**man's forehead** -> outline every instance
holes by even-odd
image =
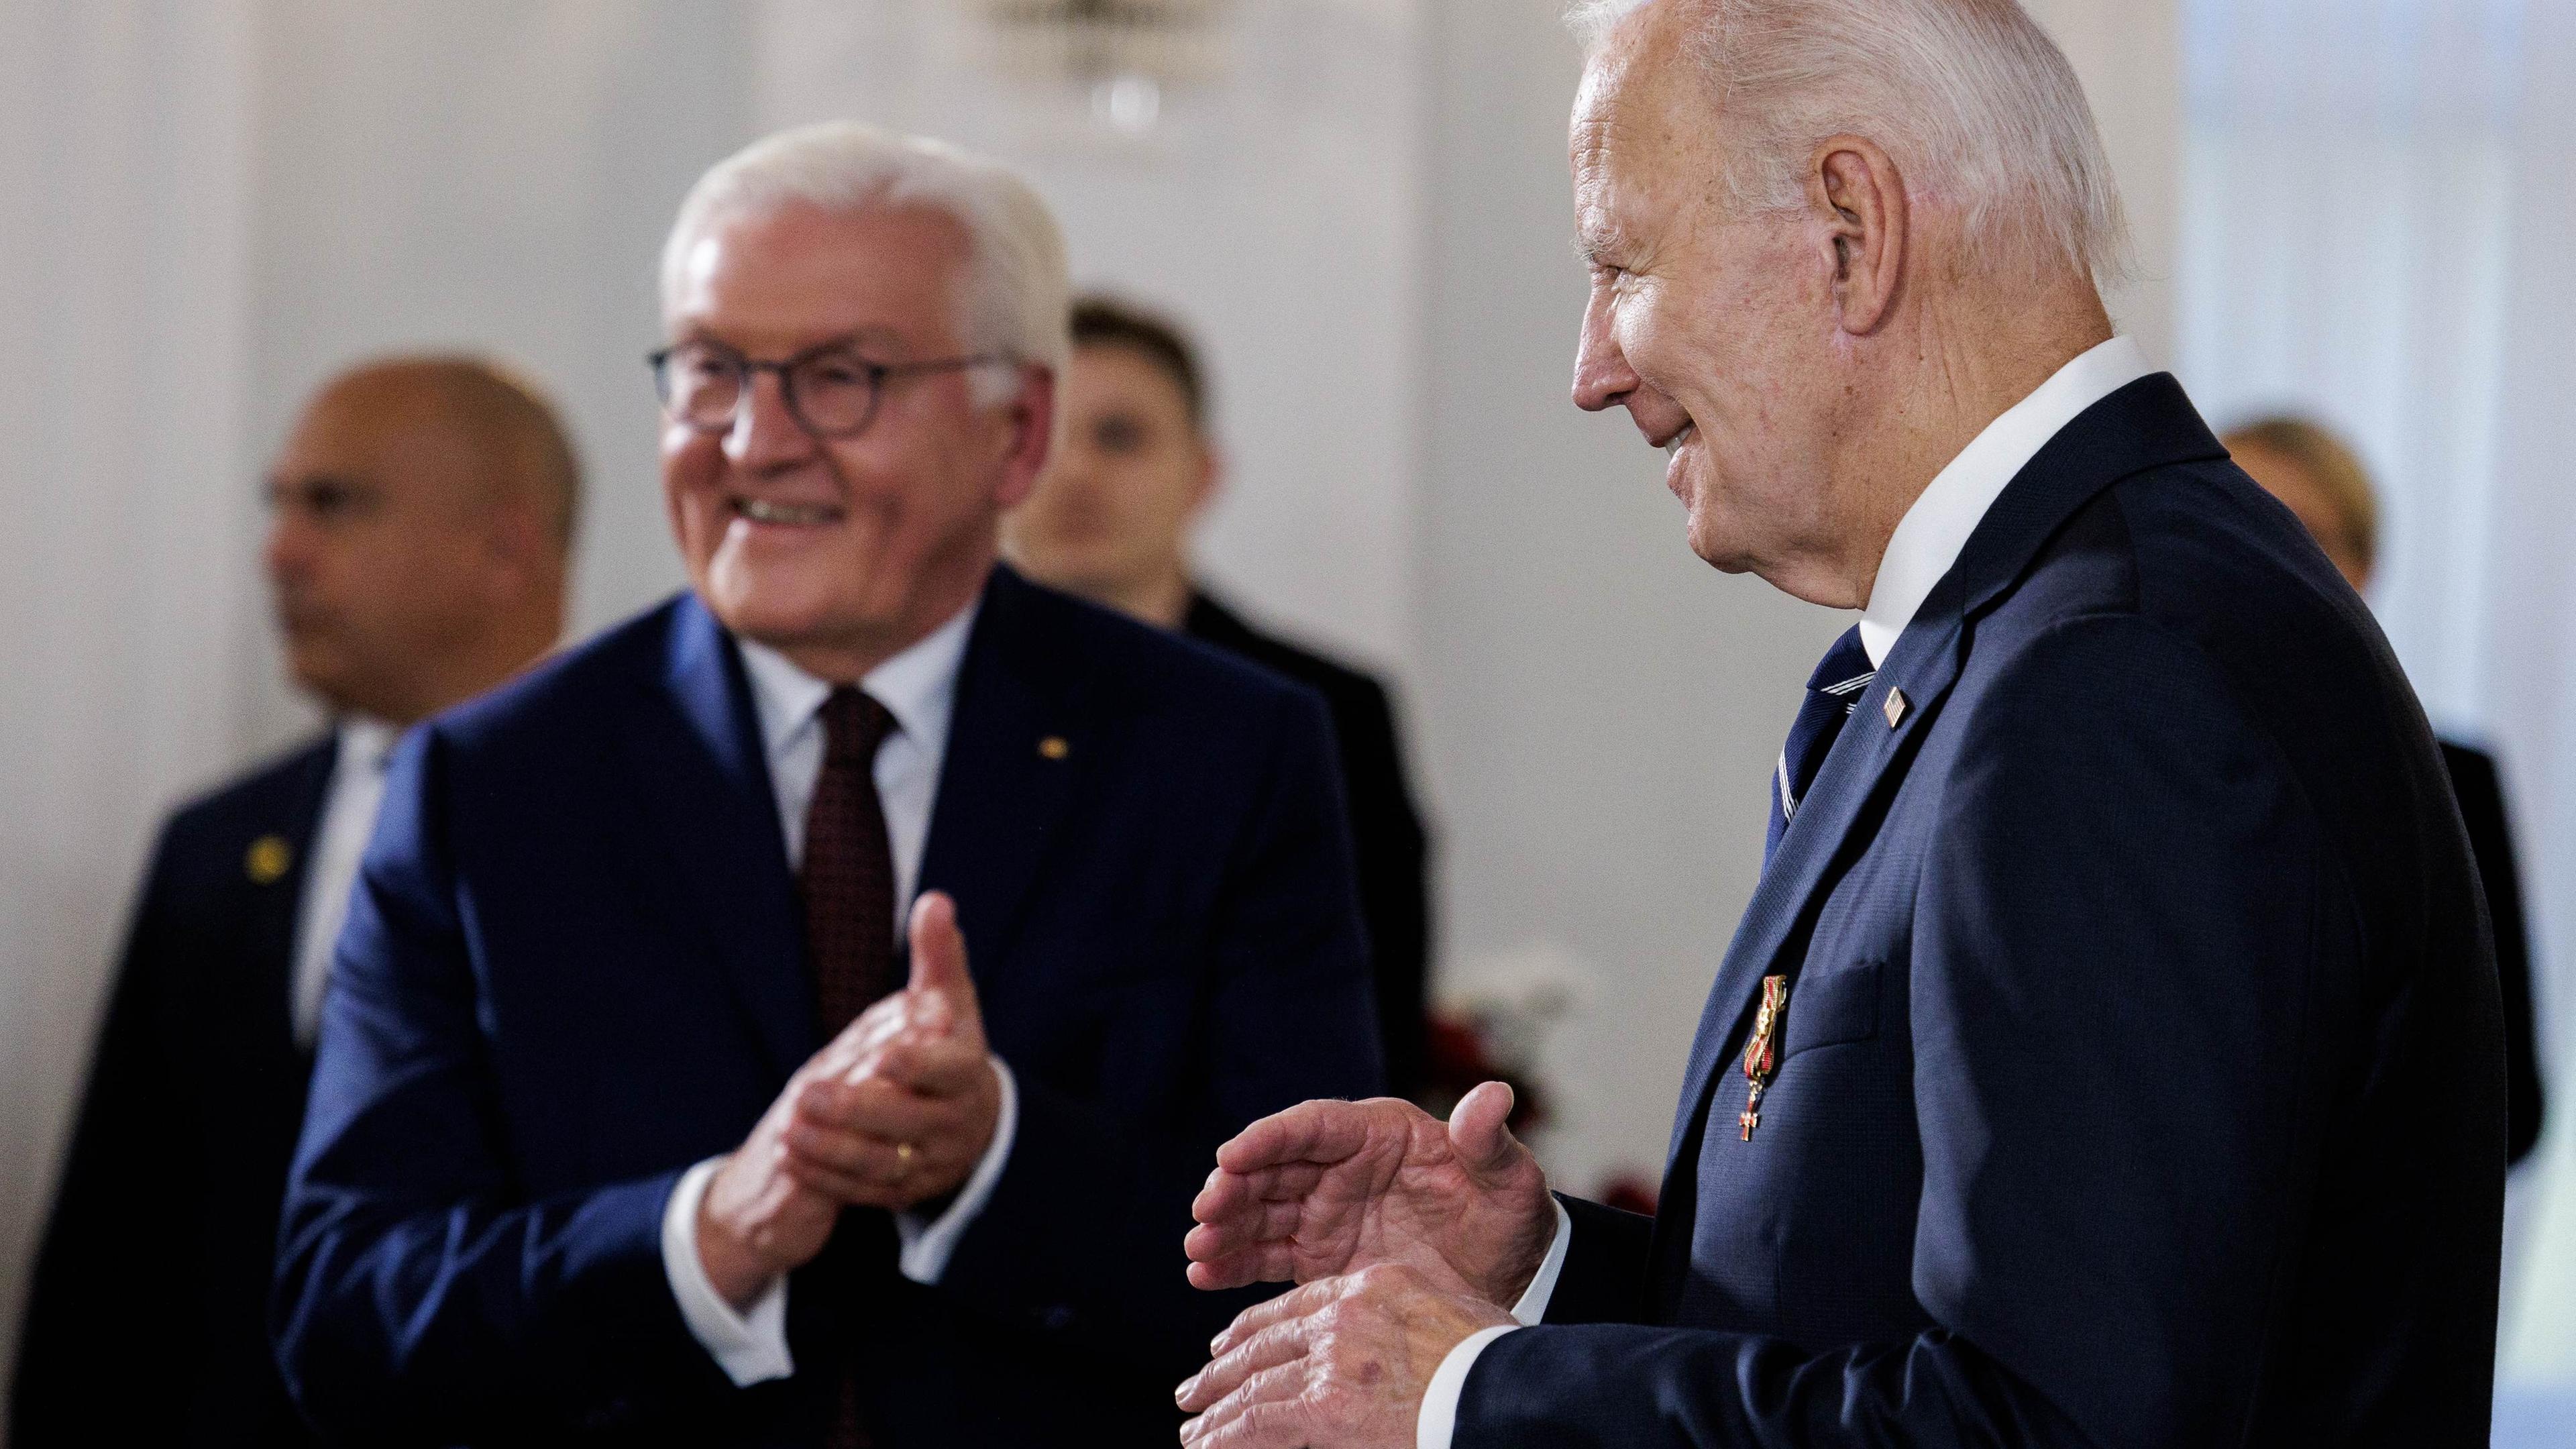
[[[718,218],[686,247],[672,319],[673,325],[743,329],[764,334],[849,336],[901,341],[940,337],[948,331],[948,291],[965,258],[966,234],[954,219],[928,208],[879,206],[845,212],[792,204]]]

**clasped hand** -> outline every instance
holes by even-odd
[[[1182,1442],[1211,1449],[1411,1449],[1424,1391],[1442,1359],[1469,1335],[1513,1322],[1509,1312],[1535,1276],[1552,1240],[1556,1216],[1538,1163],[1504,1126],[1513,1099],[1507,1086],[1489,1081],[1464,1097],[1447,1123],[1399,1099],[1309,1102],[1260,1121],[1218,1150],[1219,1167],[1192,1205],[1197,1225],[1185,1240],[1191,1283],[1210,1290],[1292,1278],[1303,1287],[1246,1311],[1212,1344],[1213,1362],[1177,1390],[1178,1403],[1198,1415],[1182,1429]]]
[[[909,924],[911,971],[909,985],[874,1004],[797,1071],[746,1140],[714,1173],[700,1208],[697,1232],[700,1260],[717,1292],[740,1309],[752,1302],[779,1276],[804,1265],[822,1250],[844,1205],[907,1210],[958,1191],[993,1141],[1001,1098],[951,899],[933,891],[917,900]]]

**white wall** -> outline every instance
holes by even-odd
[[[49,1177],[60,1110],[86,1060],[88,1023],[104,946],[119,926],[141,845],[168,798],[233,759],[231,665],[244,635],[245,578],[230,560],[248,545],[248,514],[225,489],[242,429],[238,357],[247,328],[243,272],[252,102],[244,65],[252,42],[242,16],[230,7],[0,0],[0,251],[10,280],[0,291],[0,497],[10,524],[0,531],[0,852],[0,1364],[15,1344],[18,1267]]]

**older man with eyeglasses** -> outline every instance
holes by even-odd
[[[996,563],[999,513],[1025,495],[1051,444],[1055,376],[1067,352],[1064,248],[1040,200],[1008,171],[936,144],[838,124],[777,135],[712,169],[680,209],[661,278],[669,344],[650,359],[663,410],[664,496],[692,589],[498,695],[427,724],[400,753],[344,936],[283,1230],[275,1314],[280,1358],[301,1408],[331,1434],[355,1439],[989,1446],[1167,1441],[1178,1420],[1166,1385],[1242,1303],[1193,1302],[1177,1243],[1210,1152],[1231,1132],[1306,1095],[1365,1095],[1380,1077],[1350,851],[1322,704],[1306,691],[1023,580]]]

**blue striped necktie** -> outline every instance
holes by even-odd
[[[1811,676],[1805,697],[1774,770],[1765,853],[1766,869],[1845,723],[1876,676],[1856,625],[1839,637]]]

